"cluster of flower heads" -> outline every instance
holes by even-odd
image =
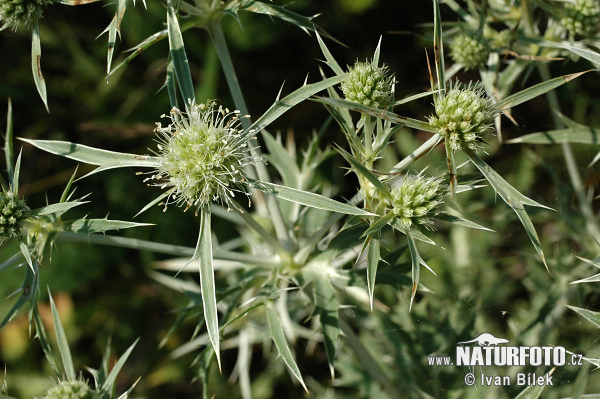
[[[11,29],[15,30],[22,25],[28,27],[35,21],[41,18],[45,6],[53,2],[53,0],[0,0],[0,17],[1,29],[11,28]]]
[[[0,242],[12,237],[19,237],[23,226],[23,222],[29,217],[31,212],[24,200],[18,198],[17,194],[10,190],[2,190],[0,193]]]
[[[455,86],[447,89],[445,93],[441,93],[434,98],[435,111],[436,115],[429,116],[429,124],[438,129],[439,134],[443,136],[453,150],[459,150],[465,148],[476,149],[484,141],[484,137],[493,130],[493,122],[497,112],[492,101],[480,87],[469,85],[465,87]]]
[[[457,35],[450,44],[450,53],[451,57],[455,62],[460,64],[467,70],[477,69],[485,65],[489,56],[490,52],[489,46],[484,39],[475,33],[468,33],[464,32]]]
[[[246,167],[262,160],[250,155],[249,138],[244,134],[240,121],[241,116],[239,111],[230,111],[212,102],[205,104],[198,104],[191,102],[186,108],[186,113],[174,107],[168,116],[172,122],[164,128],[159,122],[156,128],[158,139],[158,167],[156,172],[145,181],[155,181],[154,185],[164,188],[171,188],[175,190],[169,197],[165,204],[175,203],[180,206],[185,205],[187,209],[191,207],[199,209],[208,205],[214,200],[230,207],[235,205],[232,200],[237,191],[248,195],[244,188],[244,183],[249,183],[249,177],[246,172]]]
[[[36,397],[36,399],[100,399],[101,395],[96,391],[92,390],[87,383],[81,380],[68,381],[63,381],[49,389],[42,397]]]
[[[392,198],[390,202],[391,211],[394,215],[406,229],[410,229],[415,226],[431,228],[433,224],[433,218],[441,213],[441,207],[448,190],[440,178],[428,177],[424,177],[420,174],[416,175],[411,175],[407,174],[396,184],[392,187],[391,194]]]
[[[586,36],[590,36],[600,31],[600,0],[574,0],[571,2],[563,2],[563,15],[560,21],[561,25],[565,27],[571,32],[577,35]]]
[[[357,61],[352,67],[349,67],[345,77],[341,84],[341,88],[346,100],[358,103],[362,105],[379,108],[389,105],[391,98],[392,88],[394,81],[393,77],[389,73],[387,66],[379,66],[373,62],[361,62]]]

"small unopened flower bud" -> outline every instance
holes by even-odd
[[[439,134],[447,140],[454,151],[464,148],[476,149],[484,139],[487,134],[492,131],[493,121],[497,113],[491,100],[487,96],[482,89],[470,86],[464,87],[455,87],[447,89],[445,94],[439,94],[434,98],[435,114],[429,117],[429,124],[438,129]]]
[[[73,381],[63,381],[48,390],[44,396],[38,397],[35,399],[100,399],[100,395],[97,391],[93,391],[84,381],[78,380]]]
[[[417,226],[431,228],[435,216],[441,213],[441,206],[447,191],[440,178],[427,178],[420,175],[405,175],[402,180],[393,187],[391,191],[392,200],[390,204],[392,213],[402,224],[407,229]]]
[[[208,205],[213,201],[218,201],[228,206],[232,204],[232,199],[236,192],[248,195],[243,186],[249,179],[245,170],[246,166],[262,161],[249,154],[249,143],[241,128],[239,111],[230,111],[216,105],[214,101],[207,104],[189,104],[185,113],[175,108],[170,113],[171,124],[165,127],[157,122],[158,142],[158,161],[160,166],[154,175],[147,179],[157,186],[164,188],[171,187],[176,189],[167,202],[190,207],[200,208]]]
[[[5,191],[0,192],[0,242],[8,238],[20,236],[24,221],[30,216],[31,212],[24,200],[18,198],[12,190]]]
[[[460,33],[452,40],[450,47],[450,54],[452,59],[457,63],[461,64],[466,70],[477,69],[483,66],[487,61],[490,51],[489,47],[483,38],[474,33]]]
[[[600,31],[600,0],[573,0],[570,2],[564,2],[563,11],[563,15],[560,21],[561,25],[562,25],[574,34],[584,36],[591,36]]]
[[[2,24],[0,29],[10,28],[15,30],[22,25],[29,27],[33,22],[41,17],[45,6],[53,2],[53,0],[0,0],[0,23]]]
[[[341,88],[346,100],[358,103],[367,106],[379,108],[389,105],[391,98],[393,82],[393,78],[389,74],[388,69],[385,65],[380,67],[373,62],[361,62],[357,61],[354,65],[348,69],[345,79],[341,83]]]

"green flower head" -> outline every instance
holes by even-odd
[[[427,228],[431,228],[433,221],[433,217],[441,213],[441,209],[447,190],[445,186],[440,178],[428,178],[424,177],[420,174],[416,175],[407,175],[391,189],[391,211],[399,220],[406,229],[410,229],[414,226],[419,226]]]
[[[261,160],[249,154],[248,138],[242,134],[239,111],[231,112],[211,101],[206,104],[189,103],[185,113],[174,107],[170,113],[171,122],[166,128],[157,122],[158,142],[158,171],[145,181],[156,180],[155,185],[165,188],[169,187],[174,190],[166,202],[198,209],[208,205],[213,201],[218,201],[229,207],[233,204],[232,198],[239,192],[249,195],[245,190],[243,183],[247,183],[249,179],[244,168]]]
[[[63,381],[48,390],[44,396],[38,397],[35,399],[100,399],[100,394],[89,387],[88,384],[81,380],[76,380],[74,381]]]
[[[466,70],[478,69],[484,65],[487,61],[490,51],[489,47],[483,38],[474,33],[460,33],[452,40],[450,47],[450,54],[452,59],[457,63],[463,65]]]
[[[20,236],[24,221],[30,216],[31,212],[24,200],[18,198],[17,194],[11,190],[5,191],[0,192],[0,242],[8,238]]]
[[[600,31],[600,0],[571,0],[573,1],[563,3],[563,15],[560,21],[561,25],[562,25],[574,34],[584,36],[591,36]]]
[[[493,122],[497,112],[491,100],[482,89],[470,84],[466,87],[455,86],[447,89],[445,94],[439,94],[434,99],[435,111],[436,115],[429,116],[429,124],[438,129],[438,133],[444,137],[450,144],[450,148],[456,151],[465,148],[476,149],[484,141],[484,137],[493,130]]]
[[[389,105],[392,93],[392,88],[394,81],[393,77],[389,75],[388,69],[385,65],[380,67],[373,62],[361,62],[357,61],[354,66],[349,68],[344,79],[341,83],[341,88],[346,100],[358,103],[367,106],[379,108]]]
[[[41,18],[45,6],[53,2],[53,0],[0,0],[0,23],[2,24],[0,30],[8,28],[15,30],[21,25],[28,27],[32,25],[33,22]]]

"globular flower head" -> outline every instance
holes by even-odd
[[[563,8],[563,15],[560,21],[561,24],[574,34],[584,36],[590,36],[600,31],[600,0],[572,0],[572,2],[565,2]]]
[[[341,88],[346,100],[358,103],[367,106],[378,108],[387,106],[391,100],[392,90],[394,79],[390,75],[386,66],[379,66],[373,62],[361,62],[357,61],[353,66],[349,68],[344,79],[341,83]]]
[[[447,189],[440,178],[428,178],[424,177],[420,174],[416,175],[407,175],[391,189],[391,194],[392,198],[390,202],[391,211],[407,230],[415,226],[431,228],[433,221],[433,217],[441,213],[441,206],[447,193]]]
[[[0,29],[10,28],[14,30],[21,25],[28,27],[36,20],[41,18],[45,6],[53,2],[53,0],[0,0],[0,22],[2,25]]]
[[[88,384],[81,380],[75,380],[73,381],[63,381],[48,390],[44,396],[38,397],[35,399],[100,399],[100,394],[89,387]]]
[[[18,198],[17,194],[10,190],[7,191],[3,190],[0,193],[0,242],[8,238],[20,236],[24,221],[31,215],[31,212],[24,200]]]
[[[451,150],[459,150],[465,148],[476,149],[483,141],[485,136],[493,130],[493,122],[497,112],[491,100],[482,89],[470,84],[466,87],[455,86],[447,89],[445,93],[439,94],[434,98],[435,114],[429,117],[429,124],[438,129],[439,134],[443,136],[449,142]]]
[[[487,61],[490,51],[489,46],[482,37],[474,33],[460,33],[452,40],[450,47],[450,54],[452,59],[457,63],[461,64],[466,70],[477,69],[483,66]]]
[[[208,205],[213,201],[218,201],[229,207],[236,192],[246,193],[243,184],[249,180],[244,168],[261,160],[249,155],[248,137],[242,134],[239,111],[230,112],[213,102],[205,104],[190,103],[185,113],[175,108],[171,109],[170,118],[171,122],[166,128],[157,122],[158,142],[158,160],[159,166],[156,173],[146,180],[157,180],[155,184],[164,188],[171,187],[175,190],[166,203],[174,202],[181,206],[201,208]]]

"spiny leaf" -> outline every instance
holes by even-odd
[[[216,359],[220,370],[221,370],[219,347],[219,326],[216,299],[214,276],[211,231],[211,213],[208,207],[201,208],[200,227],[200,232],[195,252],[190,262],[198,258],[200,261],[200,278],[204,316],[206,323],[209,337],[215,352]]]
[[[367,281],[369,298],[370,302],[371,312],[373,311],[373,302],[375,283],[377,271],[377,267],[381,258],[380,253],[380,242],[378,236],[373,236],[368,238],[367,251],[366,257],[367,261]]]
[[[99,167],[86,176],[105,170],[124,167],[133,167],[156,168],[158,164],[155,157],[115,152],[64,141],[42,140],[35,140],[20,138],[19,139],[50,153],[63,156],[78,161],[99,166]]]
[[[260,189],[265,192],[275,195],[280,198],[307,206],[328,211],[352,215],[365,216],[373,216],[373,214],[349,204],[345,204],[318,194],[266,182],[260,182],[259,184],[255,185],[257,189]]]
[[[7,118],[4,149],[6,166],[7,170],[7,174],[9,179],[9,184],[12,185],[13,183],[14,164],[13,163],[14,152],[13,145],[13,127],[12,106],[12,102],[10,98],[8,100]]]
[[[60,318],[53,299],[49,289],[48,290],[52,314],[54,322],[54,326],[59,352],[61,357],[65,375],[69,381],[75,381],[76,376],[70,350],[64,329],[60,320]]]
[[[438,133],[437,129],[433,127],[427,122],[422,121],[398,115],[392,112],[371,107],[345,100],[321,97],[315,97],[314,101],[330,105],[336,107],[342,107],[354,111],[369,115],[401,125],[433,133]]]
[[[244,134],[248,137],[253,137],[260,131],[265,128],[271,123],[277,119],[286,112],[296,105],[317,93],[341,82],[344,76],[335,76],[316,83],[304,85],[282,99],[277,100],[260,118],[255,121],[252,125]]]
[[[111,73],[111,67],[116,41],[117,35],[120,35],[120,30],[121,22],[124,16],[126,10],[126,6],[127,0],[117,0],[117,9],[113,18],[108,26],[100,35],[100,36],[108,31],[108,39],[107,62],[107,75],[106,79],[108,84],[109,77]]]
[[[566,305],[568,308],[578,313],[578,314],[586,319],[592,323],[598,328],[600,328],[600,312],[595,312],[590,310],[572,306]]]
[[[507,141],[510,144],[520,143],[539,144],[573,143],[578,143],[594,145],[600,145],[600,141],[599,132],[595,129],[591,127],[574,127],[570,128],[550,131],[532,133]]]
[[[63,230],[78,233],[100,233],[112,230],[117,230],[137,227],[150,226],[152,224],[115,220],[110,220],[106,218],[102,219],[84,219],[86,218],[64,223]]]
[[[497,102],[495,105],[499,110],[506,110],[543,94],[581,76],[586,73],[590,72],[592,70],[588,70],[572,74],[562,76],[537,84],[505,98]]]
[[[541,245],[539,238],[531,220],[524,207],[524,205],[534,206],[549,209],[551,209],[534,201],[525,196],[513,187],[488,165],[473,151],[469,149],[464,149],[464,152],[485,177],[493,188],[500,196],[513,210],[517,215],[523,225],[530,240],[539,256],[543,262],[545,267],[549,271]]]
[[[110,392],[114,391],[115,382],[119,372],[120,372],[124,364],[125,363],[139,340],[139,337],[123,354],[117,361],[106,378],[102,386],[102,390],[106,392]]]
[[[338,147],[336,149],[344,158],[347,162],[351,164],[356,171],[359,176],[361,175],[367,179],[374,187],[377,193],[381,194],[387,198],[391,200],[391,193],[389,188],[383,183],[370,171],[360,162],[349,153],[342,148]]]
[[[265,304],[271,337],[276,346],[281,357],[294,377],[299,381],[306,392],[308,393],[308,390],[304,382],[300,371],[293,356],[288,343],[285,337],[281,323],[272,302],[268,301]]]
[[[318,43],[324,56],[326,60],[326,63],[332,70],[337,76],[341,76],[345,74],[345,73],[341,67],[334,58],[325,44],[318,33],[316,34]]]
[[[47,91],[44,77],[41,70],[41,47],[39,27],[39,22],[36,18],[32,24],[32,39],[31,62],[34,81],[38,92],[48,112],[49,112],[47,97]]]
[[[168,0],[167,5],[167,25],[170,53],[179,87],[185,104],[195,100],[195,94],[191,74],[187,57],[185,51],[184,44],[181,32],[172,0]]]
[[[411,311],[413,303],[417,290],[419,282],[420,276],[420,270],[421,258],[419,254],[413,237],[410,231],[407,232],[408,246],[410,251],[412,268],[411,270],[412,284],[410,301],[409,308],[409,312]]]

